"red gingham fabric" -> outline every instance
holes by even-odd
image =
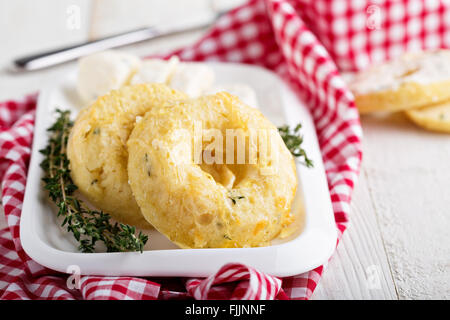
[[[187,281],[186,287],[190,295],[196,299],[212,299],[251,300],[260,299],[264,300],[271,299],[275,297],[279,299],[283,299],[287,296],[281,291],[281,280],[275,277],[268,275],[262,273],[253,268],[239,264],[228,264],[223,267],[215,274],[203,280],[193,279]],[[214,285],[231,283],[239,280],[238,286],[224,286],[214,287]]]
[[[394,58],[406,51],[414,51],[426,49],[450,48],[450,1],[444,0],[307,0],[300,1],[290,1],[301,15],[303,19],[317,35],[341,70],[358,70],[366,68],[369,64],[377,63]]]
[[[214,60],[240,62],[259,65],[275,71],[288,82],[308,106],[314,119],[324,162],[337,226],[340,238],[347,225],[352,191],[357,178],[361,160],[361,128],[352,95],[339,75],[338,68],[346,70],[358,70],[373,62],[382,61],[409,49],[447,47],[450,43],[450,10],[448,2],[427,0],[394,1],[296,0],[253,0],[221,17],[200,41],[189,47],[173,52],[183,60],[209,61]],[[79,290],[68,289],[66,276],[42,267],[30,259],[21,248],[19,236],[19,223],[31,143],[36,96],[30,96],[21,101],[11,101],[0,104],[0,176],[2,183],[2,201],[9,228],[0,232],[0,299],[135,299],[308,299],[313,292],[324,270],[324,265],[301,275],[279,279],[240,264],[225,265],[215,274],[205,279],[100,277],[81,276]]]

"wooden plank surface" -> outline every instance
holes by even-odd
[[[0,101],[19,98],[25,95],[37,91],[44,86],[49,85],[59,76],[63,75],[74,64],[71,63],[45,70],[20,74],[9,71],[12,59],[24,55],[87,40],[90,27],[90,19],[91,5],[89,0],[42,0],[38,1],[20,0],[11,1],[7,0],[0,0],[0,20],[5,27],[0,28],[0,38],[2,42],[0,53]],[[74,5],[79,12],[79,26],[67,25]],[[6,224],[3,213],[3,207],[0,211],[0,228],[4,228]]]
[[[371,147],[365,150],[365,176],[386,251],[392,270],[392,275],[397,286],[400,299],[425,299],[450,298],[450,135],[429,132],[415,127],[401,113],[390,117],[367,117],[363,119],[366,144]]]
[[[416,128],[401,116],[386,118],[366,117],[362,119],[364,134],[364,159],[360,179],[355,189],[352,203],[351,222],[312,299],[391,299],[450,298],[450,136],[426,132]],[[11,74],[2,68],[14,57],[47,48],[55,47],[140,26],[147,23],[164,23],[185,16],[199,20],[211,13],[210,0],[185,1],[181,0],[151,1],[136,0],[126,1],[127,5],[120,0],[65,0],[17,1],[0,0],[0,19],[10,27],[0,29],[2,44],[0,55],[0,100],[19,97],[26,93],[33,92],[62,76],[74,64],[68,64],[46,70],[23,74]],[[140,55],[144,55],[174,49],[191,43],[201,36],[202,31],[133,45],[121,49]],[[80,9],[80,27],[74,29],[67,26],[70,14],[69,9],[74,5]],[[0,227],[5,224],[0,217]]]
[[[62,0],[58,1],[50,0],[31,1],[27,0],[18,0],[14,1],[2,0],[0,4],[0,20],[3,26],[8,26],[0,29],[1,48],[0,53],[0,100],[20,97],[27,93],[35,92],[69,69],[70,64],[41,71],[19,74],[8,72],[9,65],[12,59],[24,55],[76,43],[87,39],[90,27],[90,10],[91,4],[89,0]],[[73,15],[73,9],[79,10],[79,25],[71,19]]]
[[[92,8],[92,21],[89,37],[94,38],[102,37],[138,28],[156,25],[158,26],[183,25],[204,20],[210,17],[214,14],[214,1],[196,0],[172,0],[168,1],[154,0],[134,0],[130,1],[114,0],[94,0]]]
[[[344,234],[336,252],[329,263],[322,279],[312,298],[315,299],[396,299],[397,295],[394,282],[391,275],[389,263],[383,244],[372,202],[370,198],[368,182],[364,174],[361,175],[353,195],[351,218],[349,228]]]

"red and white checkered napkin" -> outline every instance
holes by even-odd
[[[351,193],[357,176],[361,159],[361,129],[351,93],[347,89],[327,51],[310,30],[298,8],[310,7],[313,11],[320,1],[254,0],[220,18],[212,29],[195,45],[176,52],[183,60],[221,60],[257,64],[273,70],[292,84],[293,88],[308,105],[314,118],[326,171],[337,226],[340,236],[346,227]],[[30,96],[21,101],[11,101],[0,104],[0,172],[2,183],[2,201],[9,228],[0,232],[0,297],[4,299],[158,299],[182,298],[209,299],[306,299],[310,297],[323,271],[323,265],[309,272],[288,278],[278,279],[241,264],[231,264],[224,266],[215,274],[205,279],[150,279],[123,277],[104,277],[82,276],[80,280],[80,290],[69,290],[66,282],[67,276],[42,267],[28,257],[21,247],[19,236],[19,224],[31,143],[36,96]]]
[[[416,51],[425,49],[450,48],[450,1],[446,0],[301,0],[299,1],[289,1],[301,14],[304,21],[318,37],[341,70],[358,70],[366,68],[370,64],[392,59],[406,51]]]

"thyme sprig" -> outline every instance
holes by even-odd
[[[39,151],[45,156],[41,166],[45,173],[43,180],[46,190],[48,190],[50,199],[55,203],[58,209],[58,215],[63,217],[62,227],[66,226],[67,231],[72,233],[75,238],[79,243],[79,250],[83,252],[94,252],[95,247],[97,242],[104,242],[108,252],[137,251],[142,252],[148,237],[140,232],[137,236],[135,227],[123,224],[115,223],[111,222],[111,216],[103,211],[92,210],[85,206],[83,202],[75,197],[74,193],[77,189],[70,176],[69,161],[66,153],[66,149],[70,130],[73,124],[70,120],[70,111],[65,111],[57,110],[58,117],[56,121],[48,130],[51,134],[47,147]]]
[[[294,157],[303,158],[303,164],[310,168],[314,166],[313,161],[307,156],[306,152],[302,147],[303,140],[303,136],[299,132],[302,126],[300,122],[292,131],[288,125],[285,125],[277,128],[286,146]]]
[[[229,196],[228,198],[232,201],[233,205],[236,205],[237,201],[238,200],[243,199],[246,197],[239,195],[235,196]]]

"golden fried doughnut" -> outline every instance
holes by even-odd
[[[235,96],[223,92],[195,99],[180,100],[167,107],[152,108],[135,127],[127,143],[129,152],[128,171],[131,189],[144,217],[158,230],[179,246],[185,248],[242,247],[265,246],[282,232],[294,219],[291,213],[291,206],[297,187],[297,178],[294,160],[275,127],[259,111],[244,104]],[[271,148],[272,152],[265,158],[261,149],[256,152],[256,161],[230,164],[227,154],[233,162],[238,162],[237,143],[231,147],[215,138],[209,140],[204,137],[200,140],[200,155],[209,150],[209,155],[219,155],[225,164],[207,162],[197,163],[195,147],[198,136],[193,134],[200,123],[204,132],[226,135],[227,129],[235,129],[246,142],[244,147],[245,158],[249,157],[251,140],[248,134],[253,130],[274,133]],[[208,148],[214,139],[223,151]]]
[[[108,213],[114,218],[121,222],[148,229],[149,225],[143,217],[133,197],[128,182],[127,166],[128,156],[126,145],[127,140],[136,122],[137,117],[142,116],[151,108],[162,105],[173,99],[185,98],[187,96],[161,84],[141,84],[114,90],[101,97],[89,107],[81,111],[71,131],[68,143],[68,157],[70,161],[71,177],[85,197],[94,205]]]

